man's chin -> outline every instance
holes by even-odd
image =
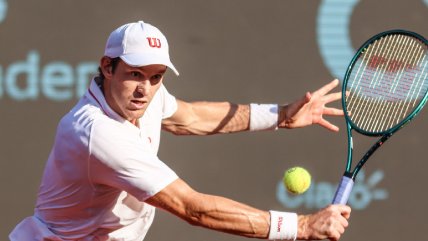
[[[131,110],[127,113],[128,119],[139,119],[144,115],[145,111],[146,110],[142,110],[140,109],[138,110]]]

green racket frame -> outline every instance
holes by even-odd
[[[422,110],[428,99],[428,92],[425,93],[420,102],[406,118],[394,126],[385,131],[379,132],[369,132],[361,129],[356,125],[352,121],[347,113],[346,100],[346,91],[348,80],[354,65],[362,52],[371,44],[375,41],[383,37],[394,34],[407,35],[418,39],[428,46],[428,41],[422,36],[416,33],[405,30],[398,29],[394,30],[391,30],[380,33],[367,40],[358,50],[351,61],[347,69],[342,86],[342,107],[345,113],[345,119],[347,128],[348,142],[348,150],[346,167],[340,184],[335,194],[333,201],[334,204],[340,203],[342,204],[346,204],[349,198],[350,193],[352,190],[353,184],[358,173],[373,153],[395,133],[407,124]],[[352,164],[353,144],[352,129],[363,135],[375,137],[377,136],[381,136],[363,156],[352,171]]]

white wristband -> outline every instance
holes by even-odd
[[[254,104],[250,104],[250,131],[267,130],[276,130],[278,127],[278,105],[276,104],[256,104],[252,103]]]
[[[274,211],[270,211],[270,221],[271,219],[270,228],[268,239],[271,240],[296,240],[297,234],[298,222],[296,213],[282,212]]]

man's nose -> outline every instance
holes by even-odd
[[[141,81],[138,85],[137,88],[137,92],[145,96],[146,94],[147,96],[150,91],[151,86],[150,81],[146,80],[143,80],[145,81]]]

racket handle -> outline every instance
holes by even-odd
[[[354,184],[354,182],[352,178],[345,176],[343,176],[341,180],[340,184],[336,192],[332,203],[335,204],[346,204],[348,200]]]

